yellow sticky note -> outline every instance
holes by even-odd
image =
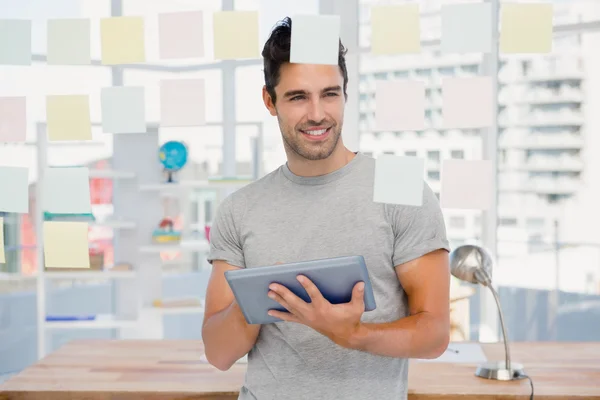
[[[377,55],[410,53],[418,53],[421,49],[420,26],[420,13],[419,3],[414,4],[375,6],[371,7],[371,52]]]
[[[3,217],[0,217],[0,263],[6,263],[5,254],[4,231],[4,221]]]
[[[79,141],[92,139],[90,115],[89,97],[86,95],[53,95],[47,96],[46,103],[48,137],[50,141]]]
[[[549,3],[538,3],[520,4],[508,3],[502,4],[501,14],[500,51],[504,53],[549,53],[552,49],[553,19],[553,6]]]
[[[45,266],[48,268],[90,268],[88,230],[88,222],[49,221],[45,221],[43,225],[44,254],[45,260]]]
[[[259,43],[259,14],[255,11],[223,11],[214,13],[213,20],[214,58],[222,60],[248,58],[259,58],[260,54]]]
[[[109,65],[137,63],[141,63],[145,62],[145,44],[144,21],[143,17],[112,17],[100,19],[101,37],[102,64]]]

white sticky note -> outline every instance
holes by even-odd
[[[47,21],[47,63],[58,65],[89,65],[91,62],[90,23],[90,19],[51,19]]]
[[[413,4],[371,6],[371,52],[376,55],[414,53],[420,52],[421,47],[420,10],[419,3]]]
[[[491,162],[488,160],[463,160],[449,159],[442,162],[441,179],[440,204],[443,208],[466,209],[486,210],[490,208],[492,200],[493,188],[493,174]]]
[[[26,138],[26,97],[0,97],[0,142],[24,142]]]
[[[4,231],[4,218],[0,216],[0,263],[5,263],[6,261],[5,256],[5,252]]]
[[[145,26],[143,17],[124,16],[119,17],[100,18],[102,63],[104,65],[112,65],[138,63],[142,63],[146,61],[145,46]]]
[[[161,59],[192,58],[196,57],[199,58],[204,57],[205,48],[204,43],[204,15],[202,11],[184,12],[164,13],[158,15],[159,51],[159,55]]]
[[[375,130],[380,131],[401,131],[406,130],[410,131],[421,130],[425,129],[425,86],[422,81],[404,80],[398,80],[396,81],[377,81],[375,98],[376,102],[375,113]]]
[[[89,169],[86,167],[54,167],[46,169],[44,183],[44,211],[59,214],[78,214],[91,213],[91,203],[89,177]]]
[[[509,54],[538,53],[548,53],[552,51],[553,22],[553,3],[502,3],[500,21],[501,25],[499,46],[500,52]]]
[[[382,154],[376,160],[374,186],[374,194],[373,201],[377,203],[398,204],[402,205],[417,206],[421,206],[423,201],[424,179],[424,160],[418,157],[400,156]]]
[[[456,78],[443,78],[442,83],[442,104],[443,124],[445,128],[452,129],[463,129],[488,127],[492,125],[495,114],[493,107],[493,92],[492,81],[490,77],[480,77]]]
[[[161,126],[179,127],[186,126],[200,126],[206,123],[205,117],[206,113],[205,108],[205,83],[203,79],[176,79],[172,80],[162,80],[160,84],[161,120]]]
[[[31,65],[32,59],[32,37],[31,39],[32,24],[30,20],[12,19],[0,19],[0,65]]]
[[[319,15],[319,0],[260,0],[259,26],[260,28],[260,43],[262,47],[269,37],[276,25],[286,17],[290,17],[294,23],[296,15]]]
[[[3,194],[0,197],[0,211],[4,212],[23,213],[28,213],[29,209],[29,194],[28,168],[2,166],[0,169],[0,188]]]
[[[492,13],[492,8],[490,3],[465,3],[463,4],[445,4],[441,6],[441,23],[442,27],[441,40],[441,51],[445,53],[469,53],[476,52],[489,53],[492,49],[492,31],[491,27]]]
[[[46,268],[90,268],[88,230],[88,222],[45,221],[43,225],[44,255]]]
[[[260,57],[259,38],[259,22],[258,12],[252,11],[222,11],[213,13],[214,58],[219,60],[242,59],[255,59]]]
[[[103,132],[108,133],[120,134],[129,133],[146,133],[145,91],[144,87],[108,87],[101,90],[101,102],[102,122]]]
[[[86,141],[92,139],[90,115],[89,95],[53,95],[46,98],[47,128],[49,141]]]
[[[338,65],[339,53],[340,31],[341,24],[339,15],[296,15],[292,22],[290,53],[290,63],[330,65]]]

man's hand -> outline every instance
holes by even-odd
[[[288,322],[295,322],[308,326],[327,337],[340,346],[350,348],[350,342],[359,330],[362,315],[364,311],[364,282],[357,283],[353,289],[351,302],[343,304],[332,304],[323,297],[317,286],[305,276],[299,275],[297,279],[305,289],[311,300],[310,304],[304,301],[284,286],[274,283],[270,285],[269,297],[281,304],[290,314],[274,310],[269,311],[269,315],[276,317]]]

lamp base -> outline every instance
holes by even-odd
[[[510,370],[506,369],[506,363],[503,361],[499,362],[490,362],[479,365],[476,371],[475,375],[479,377],[487,379],[507,381],[512,380],[517,380],[526,378],[523,365],[511,362],[510,364],[511,368]]]

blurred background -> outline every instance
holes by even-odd
[[[444,159],[481,159],[490,148],[497,156],[497,208],[492,213],[497,224],[485,224],[491,218],[480,211],[444,210],[451,247],[473,243],[496,250],[495,276],[511,341],[600,341],[600,210],[600,2],[593,0],[554,0],[554,36],[552,53],[536,55],[501,55],[498,62],[497,142],[485,142],[486,130],[442,130],[441,78],[489,75],[489,58],[479,54],[444,54],[440,52],[440,5],[460,2],[452,0],[421,0],[422,53],[413,55],[377,56],[370,54],[370,6],[381,2],[363,0],[349,1],[358,22],[356,33],[358,38],[357,56],[351,69],[349,93],[354,94],[354,125],[347,130],[358,130],[357,150],[375,157],[384,154],[420,156],[426,160],[426,179],[439,197],[441,164]],[[36,361],[39,327],[36,310],[38,260],[34,222],[39,154],[38,138],[45,120],[45,95],[89,93],[94,138],[90,142],[51,144],[44,151],[48,166],[87,165],[90,169],[93,212],[98,222],[90,228],[90,254],[98,254],[104,267],[127,261],[114,258],[114,249],[121,233],[133,228],[126,222],[109,222],[113,213],[113,189],[128,177],[111,174],[114,136],[101,132],[100,90],[115,83],[115,75],[127,86],[143,86],[146,90],[146,117],[150,123],[160,121],[159,84],[163,78],[205,78],[207,126],[159,129],[159,141],[184,140],[189,148],[189,163],[181,173],[182,179],[198,180],[230,174],[223,165],[224,147],[235,156],[235,174],[244,179],[254,178],[272,171],[286,161],[277,122],[266,112],[261,99],[263,80],[261,59],[217,63],[211,58],[212,30],[209,17],[205,29],[206,59],[164,60],[158,59],[156,14],[167,12],[202,10],[207,14],[224,9],[259,10],[260,0],[0,0],[0,18],[32,19],[32,66],[0,66],[0,96],[28,96],[27,142],[0,146],[0,161],[4,166],[27,166],[30,170],[30,215],[5,214],[4,233],[7,263],[0,265],[0,374],[11,374]],[[417,132],[375,132],[375,80],[403,78],[426,81],[426,130]],[[146,17],[146,63],[137,66],[109,67],[100,64],[99,20],[115,14]],[[55,66],[46,64],[46,21],[55,18],[90,18],[92,25],[92,66]],[[53,278],[43,294],[49,310],[72,309],[77,303],[90,312],[110,312],[115,290],[112,280],[60,278]],[[457,332],[453,340],[495,341],[500,338],[495,307],[482,301],[484,288],[469,287],[455,298]],[[164,296],[194,295],[202,297],[209,270],[202,252],[190,255],[176,250],[162,253]],[[219,199],[214,192],[190,189],[184,206],[170,210],[177,222],[201,235],[210,223]],[[202,314],[165,315],[164,338],[200,338]],[[115,327],[71,330],[67,328],[43,332],[47,353],[69,340],[80,337],[115,337]],[[304,7],[323,8],[318,0],[302,0]],[[229,129],[235,132],[233,143],[224,132]],[[260,152],[255,151],[257,137],[261,140]]]

